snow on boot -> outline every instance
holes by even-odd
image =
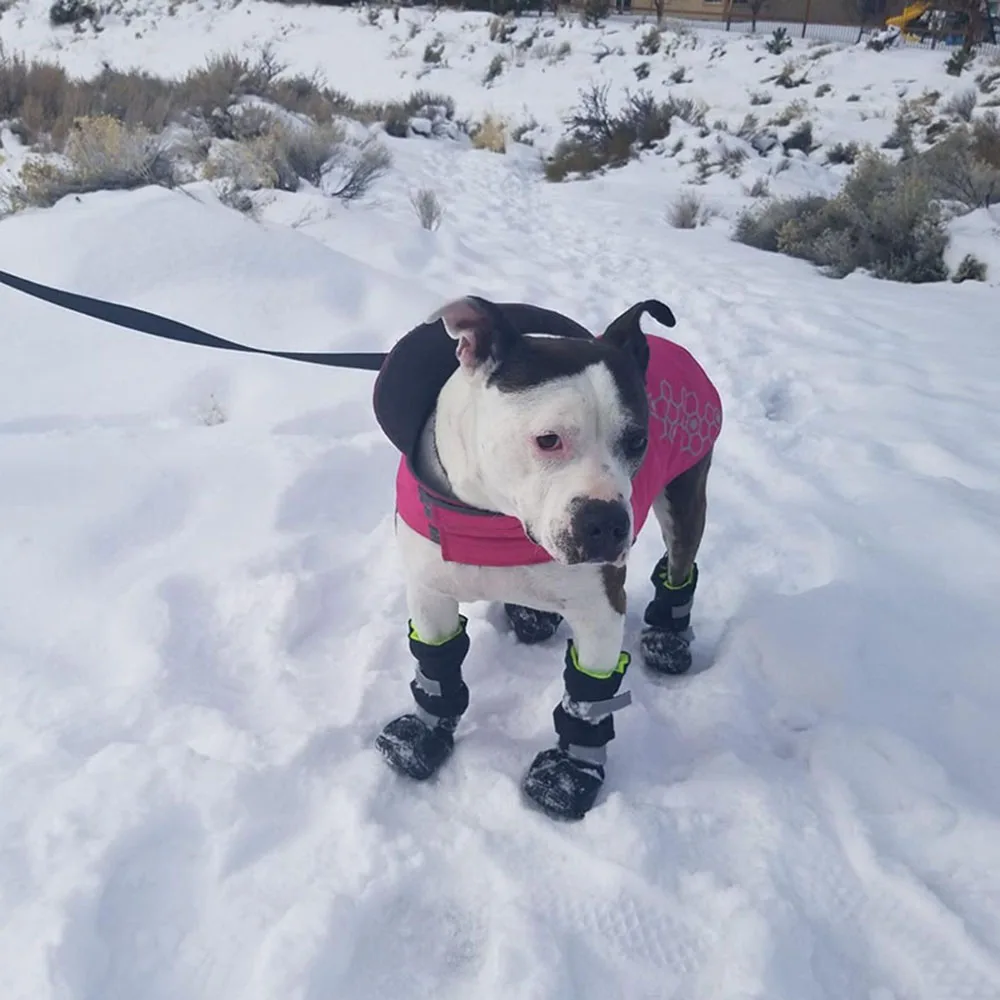
[[[462,678],[461,667],[470,645],[466,631],[467,619],[461,615],[459,630],[447,640],[435,644],[422,642],[411,621],[409,625],[409,643],[411,652],[416,659],[415,676],[409,685],[417,709],[389,722],[376,739],[375,746],[394,770],[416,780],[426,780],[435,774],[450,755],[454,746],[454,732],[469,703],[469,691]]]
[[[692,607],[698,576],[697,564],[693,566],[687,579],[679,588],[669,585],[668,561],[665,555],[657,564],[651,576],[655,591],[653,600],[647,605],[644,615],[645,626],[640,638],[640,649],[645,665],[657,673],[674,675],[686,673],[692,665],[690,646],[693,635],[690,625]]]
[[[526,644],[535,644],[546,641],[554,636],[562,621],[562,616],[557,613],[541,611],[514,604],[505,603],[504,608],[508,620],[514,631],[519,642]]]
[[[631,703],[631,692],[618,692],[630,662],[629,654],[623,652],[612,674],[595,674],[579,664],[575,647],[572,640],[567,643],[566,666],[564,671],[565,695],[552,714],[559,742],[557,746],[541,752],[535,757],[522,782],[523,793],[552,818],[581,820],[593,806],[605,779],[606,745],[615,737],[613,712]]]

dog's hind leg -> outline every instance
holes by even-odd
[[[529,646],[546,641],[554,636],[563,619],[559,613],[539,610],[511,603],[504,603],[504,611],[518,641]]]
[[[454,744],[454,732],[469,703],[469,691],[462,677],[461,667],[470,645],[466,630],[466,619],[460,615],[458,603],[451,598],[423,588],[410,587],[406,593],[410,615],[408,638],[410,650],[416,661],[415,672],[410,688],[415,704],[414,710],[389,722],[376,739],[376,747],[395,770],[417,780],[425,780],[434,774],[451,754]]]
[[[660,526],[666,552],[656,565],[651,576],[655,590],[653,599],[644,610],[645,625],[640,642],[642,657],[647,666],[659,673],[680,674],[689,670],[692,663],[690,645],[693,634],[690,627],[691,612],[698,579],[697,555],[705,527],[707,507],[707,482],[712,456],[711,450],[702,459],[671,482],[653,505],[653,512]]]
[[[622,649],[625,607],[624,568],[601,566],[594,578],[599,579],[602,593],[593,600],[574,604],[567,616],[574,637],[567,643],[564,674],[565,694],[553,714],[558,745],[537,754],[524,778],[523,789],[526,795],[552,817],[566,819],[580,819],[592,808],[605,778],[606,746],[615,736],[613,713],[630,703],[630,692],[618,694],[631,658]]]

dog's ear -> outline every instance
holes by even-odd
[[[447,304],[437,311],[428,319],[429,324],[441,320],[448,334],[457,341],[456,354],[462,367],[468,370],[473,370],[487,363],[499,364],[504,361],[521,334],[494,303],[476,296],[467,296]]]
[[[649,359],[649,347],[640,324],[642,314],[648,313],[664,326],[671,327],[676,326],[676,320],[671,310],[659,300],[652,299],[640,302],[631,307],[611,322],[602,335],[601,339],[607,341],[630,354],[639,366],[641,371],[645,374]]]

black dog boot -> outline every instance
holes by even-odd
[[[644,662],[653,671],[664,674],[678,675],[687,672],[692,664],[690,645],[693,634],[690,623],[693,600],[698,578],[697,564],[693,566],[687,580],[679,587],[672,587],[669,583],[667,556],[664,556],[657,564],[651,576],[655,589],[654,597],[645,610],[644,617],[645,626],[639,643]]]
[[[434,775],[451,754],[454,744],[454,732],[469,703],[469,691],[462,678],[461,667],[470,645],[466,631],[467,619],[461,615],[459,631],[443,643],[429,644],[421,641],[413,625],[409,623],[409,647],[417,661],[414,680],[409,684],[417,709],[389,722],[376,739],[375,746],[394,770],[416,780],[425,780]]]
[[[593,806],[605,778],[606,746],[615,736],[613,713],[631,703],[631,693],[618,691],[630,662],[629,654],[623,652],[614,673],[607,675],[593,675],[580,666],[574,645],[571,639],[567,645],[564,698],[552,713],[559,745],[537,754],[525,776],[522,786],[524,794],[553,819],[582,819]]]
[[[562,621],[562,616],[557,613],[541,611],[514,604],[504,603],[504,609],[508,620],[519,642],[526,644],[536,644],[546,641],[554,636]]]

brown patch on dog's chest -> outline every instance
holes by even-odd
[[[613,610],[620,615],[626,615],[626,597],[625,590],[626,568],[606,564],[601,566],[601,575],[605,593]]]

